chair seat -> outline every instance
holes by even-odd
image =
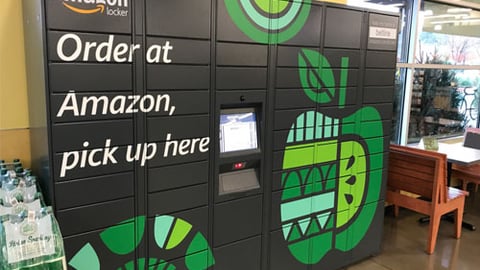
[[[466,174],[470,174],[479,178],[480,180],[480,164],[476,164],[468,166],[453,164],[452,166],[452,170],[459,173]]]
[[[459,189],[452,187],[448,187],[447,194],[447,200],[453,200],[462,197],[470,195],[468,194],[470,193],[464,190]]]
[[[458,178],[458,179],[462,181],[462,189],[466,190],[467,188],[467,184],[470,183],[474,183],[475,185],[475,191],[478,191],[478,186],[480,183],[480,164],[476,164],[468,166],[453,164],[452,167],[452,177]]]

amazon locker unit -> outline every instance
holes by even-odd
[[[40,175],[45,198],[53,207],[63,235],[69,269],[189,269],[245,270],[338,269],[379,252],[382,234],[386,159],[390,137],[399,15],[317,1],[161,0],[27,0],[23,2],[32,147],[33,171]]]

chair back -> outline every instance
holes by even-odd
[[[478,128],[467,128],[464,137],[464,141],[463,145],[467,147],[475,148],[476,149],[480,149],[480,129]]]
[[[447,200],[446,192],[447,188],[446,169],[447,159],[445,154],[421,149],[397,145],[390,145],[388,173],[388,188],[394,190],[401,190],[416,194],[435,203],[445,203]]]

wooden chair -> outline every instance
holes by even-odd
[[[459,165],[453,164],[452,167],[452,178],[455,178],[459,180],[462,184],[462,189],[467,191],[467,187],[469,183],[473,183],[475,186],[475,193],[478,192],[478,186],[480,183],[480,164],[471,165],[469,166]]]
[[[468,192],[447,186],[447,162],[446,155],[436,152],[396,145],[391,145],[390,149],[388,169],[387,194],[386,200],[390,203],[394,205],[394,215],[398,216],[399,207],[403,207],[429,216],[430,220],[426,252],[431,255],[434,250],[438,233],[441,217],[443,215],[450,212],[455,211],[455,237],[460,239],[461,233],[465,199],[468,194]],[[409,193],[419,195],[415,197],[400,191],[405,191]]]
[[[480,164],[476,164],[467,166],[454,164],[452,166],[452,178],[458,179],[462,184],[462,189],[467,190],[468,183],[473,183],[475,186],[475,193],[478,192],[478,186],[480,183]],[[464,140],[464,146],[473,148],[480,149],[480,129],[476,128],[468,128],[465,133]]]

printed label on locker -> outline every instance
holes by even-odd
[[[396,29],[392,28],[379,27],[375,27],[371,26],[370,28],[369,35],[370,38],[387,39],[395,40],[397,37],[397,33]]]

